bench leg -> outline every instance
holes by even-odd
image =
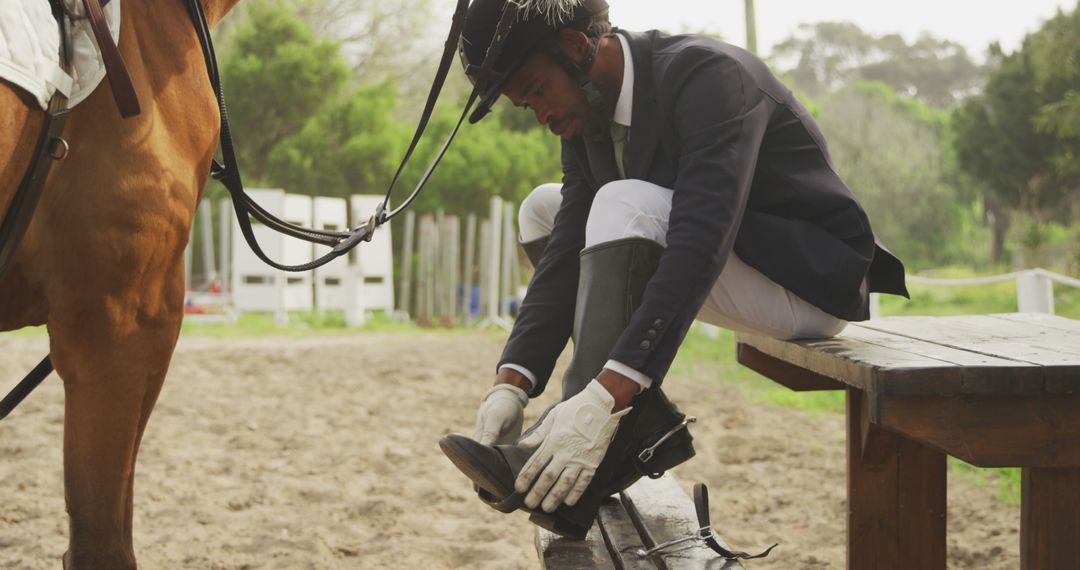
[[[847,394],[848,486],[847,567],[854,570],[875,569],[905,569],[944,570],[946,566],[946,457],[944,453],[869,424],[862,391],[849,388]]]
[[[1023,468],[1022,473],[1020,552],[1022,570],[1044,570],[1064,568],[1080,568],[1080,469],[1055,469]]]

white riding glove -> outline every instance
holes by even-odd
[[[630,411],[629,407],[615,414],[610,413],[616,403],[611,394],[594,379],[578,394],[556,405],[547,415],[537,429],[521,440],[518,445],[525,448],[539,447],[522,469],[515,483],[515,490],[520,493],[528,492],[525,499],[525,505],[532,509],[541,504],[543,511],[552,512],[562,504],[573,505],[579,500],[591,481],[609,446],[621,419]]]
[[[477,412],[476,427],[473,439],[485,445],[511,444],[521,435],[523,420],[523,411],[528,402],[528,396],[525,391],[518,387],[510,384],[496,384],[486,394]]]

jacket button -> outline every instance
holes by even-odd
[[[657,332],[653,329],[651,329],[647,331],[646,336],[648,339],[655,339],[657,336]]]
[[[659,319],[654,320],[653,326],[657,328],[662,327],[663,325],[663,320],[658,318]]]
[[[640,349],[646,350],[650,348],[651,346],[651,342],[647,340],[643,340],[639,345]]]

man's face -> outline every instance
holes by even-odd
[[[598,132],[603,123],[586,101],[584,94],[573,79],[551,58],[540,51],[531,55],[503,86],[502,92],[515,106],[532,109],[540,125],[547,126],[550,131],[566,139],[579,135],[590,135]]]

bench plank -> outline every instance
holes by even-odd
[[[621,493],[623,503],[636,524],[645,544],[650,547],[685,535],[698,529],[698,525],[693,502],[670,475],[665,475],[657,480],[645,478]],[[684,545],[676,546],[669,552],[652,557],[659,567],[670,570],[711,569],[733,570],[745,568],[736,560],[727,561],[699,542],[689,542]],[[728,545],[718,536],[720,544],[729,549]]]
[[[911,389],[958,385],[964,369],[951,362],[865,342],[848,336],[846,331],[839,336],[832,339],[787,341],[739,333],[738,342],[749,346],[763,354],[812,373],[836,379],[848,385],[865,390],[876,391],[880,389],[882,371],[887,371],[892,382],[906,382]],[[857,325],[848,326],[853,330]]]
[[[845,389],[844,384],[832,378],[805,370],[799,367],[777,359],[762,352],[756,348],[744,343],[737,343],[737,360],[743,365],[760,374],[777,382],[794,391],[816,391]]]
[[[887,330],[887,326],[881,325],[879,321],[866,321],[868,322],[850,324],[840,335],[844,338],[851,338],[886,348],[908,352],[918,356],[922,356],[944,361],[960,366],[987,366],[1008,367],[1015,366],[1019,363],[1014,359],[1003,358],[998,356],[945,345],[919,338],[914,338]],[[894,322],[890,318],[889,325]]]
[[[838,379],[851,386],[875,393],[914,395],[985,394],[1059,394],[1080,393],[1080,380],[1075,373],[1080,359],[1080,332],[1071,331],[1066,319],[1050,319],[1058,328],[1046,329],[1039,324],[995,317],[951,317],[947,318],[901,317],[852,324],[836,338],[810,341],[784,341],[749,335],[739,335],[739,361],[792,389],[823,389],[827,384],[814,378],[820,376]]]
[[[616,565],[621,570],[656,570],[656,566],[651,560],[641,558],[636,554],[639,549],[646,548],[631,518],[625,509],[621,501],[616,498],[612,498],[601,507],[599,517],[599,525],[610,554]]]
[[[1058,316],[1035,313],[1009,313],[1005,314],[999,314],[987,315],[993,318],[1018,323],[1034,323],[1047,328],[1065,331],[1073,333],[1080,333],[1080,320],[1074,320]]]
[[[1080,363],[1080,334],[1060,329],[1048,329],[1039,324],[989,317],[957,317],[932,321],[922,317],[905,317],[876,322],[868,325],[895,334],[910,336],[920,335],[939,344],[985,354],[1005,355],[1017,362],[1013,367],[999,371],[974,368],[970,370],[972,377],[964,382],[970,391],[1001,393],[1000,376],[1013,373],[1022,374],[1021,367],[1025,364],[1036,365],[1044,378],[1040,381],[1018,377],[1010,387],[1012,393],[1025,393],[1014,388],[1018,385],[1028,387],[1027,393],[1080,393],[1080,379],[1075,372]]]
[[[893,379],[891,372],[881,374],[888,382],[879,381],[876,392],[893,394],[943,395],[948,394],[976,394],[988,392],[999,394],[1035,394],[1044,392],[1045,369],[1039,365],[994,355],[961,347],[956,347],[884,331],[876,327],[877,321],[850,325],[844,332],[842,337],[950,363],[961,367],[955,383],[942,383],[934,379],[915,378]]]
[[[1009,319],[1001,319],[989,316],[975,316],[944,319],[934,319],[926,317],[912,317],[894,318],[868,323],[864,326],[877,330],[909,337],[917,337],[946,346],[983,354],[996,356],[1007,355],[1007,359],[1040,366],[1046,378],[1058,381],[1076,377],[1076,367],[1080,365],[1080,333],[1062,329],[1050,329],[1040,324]],[[1073,381],[1073,388],[1079,388],[1080,378]]]
[[[541,568],[553,570],[614,570],[616,567],[609,554],[603,537],[598,526],[594,524],[584,540],[575,540],[562,537],[541,528],[537,528],[535,543]]]

